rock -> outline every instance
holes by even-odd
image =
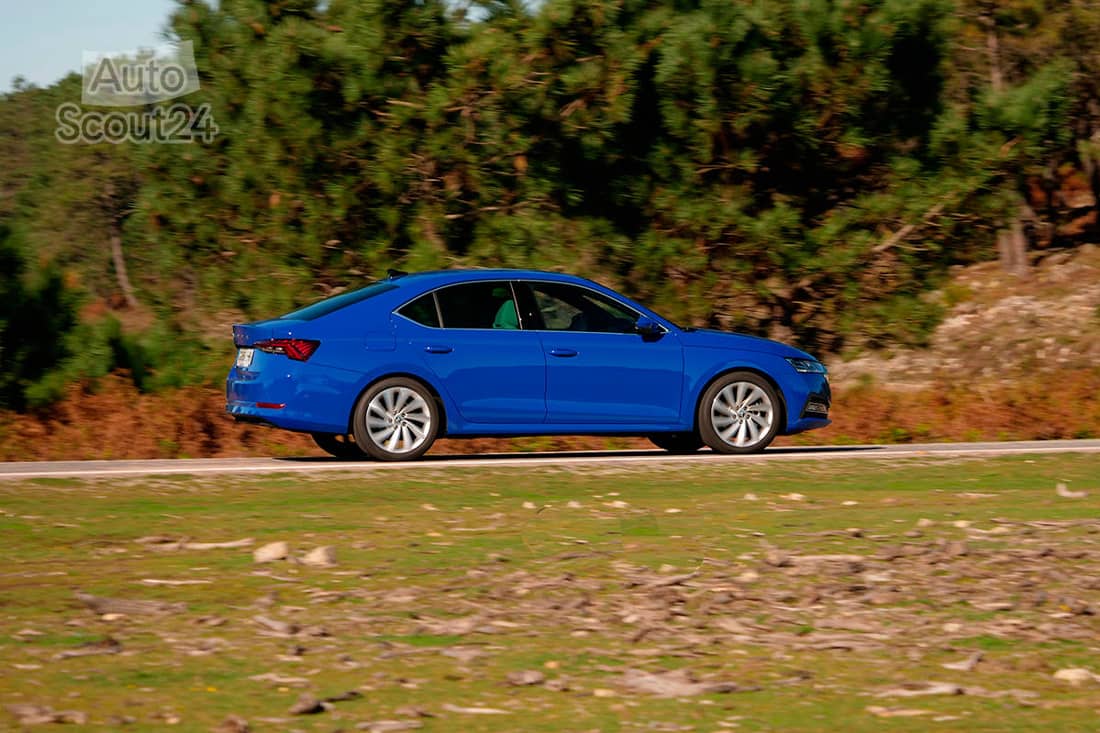
[[[304,565],[315,567],[328,567],[336,564],[336,556],[334,548],[330,546],[320,546],[311,550],[302,557],[300,561]]]
[[[965,541],[955,540],[946,543],[943,548],[944,554],[950,557],[963,557],[969,555],[969,548]]]
[[[1075,491],[1069,490],[1067,486],[1063,483],[1058,483],[1056,486],[1056,493],[1059,497],[1071,499],[1080,499],[1088,497],[1088,492],[1084,491]]]
[[[970,655],[964,660],[957,662],[949,663],[945,663],[941,665],[945,669],[968,672],[973,670],[983,657],[983,653],[979,650]]]
[[[724,693],[747,690],[732,682],[695,682],[684,669],[657,673],[652,673],[636,669],[627,669],[620,680],[621,685],[635,692],[646,693],[662,697],[682,697],[713,693]]]
[[[446,619],[422,618],[417,633],[427,633],[443,635],[452,635],[459,636],[468,634],[473,632],[484,624],[484,620],[479,614],[465,617]]]
[[[966,692],[962,687],[954,683],[936,682],[923,682],[909,683],[897,688],[888,689],[877,694],[878,697],[912,697],[938,695],[961,695]]]
[[[269,543],[257,548],[253,552],[253,558],[255,563],[268,563],[286,559],[290,553],[290,548],[288,543],[284,541]]]
[[[467,664],[487,654],[484,651],[473,647],[459,647],[450,647],[440,650],[441,655],[458,660],[461,664]]]
[[[87,723],[87,714],[81,711],[55,711],[52,707],[33,704],[9,704],[5,707],[12,715],[16,717],[21,725],[31,725],[55,723],[83,725]]]
[[[342,702],[359,699],[362,697],[362,693],[357,690],[348,690],[346,692],[324,698],[323,702],[328,703]]]
[[[987,602],[971,602],[971,606],[976,609],[989,612],[1001,612],[1015,610],[1016,604],[1010,601],[989,601]]]
[[[878,717],[913,717],[931,714],[933,712],[928,710],[900,708],[896,708],[877,706],[870,706],[866,708],[867,712]]]
[[[423,707],[412,705],[405,705],[395,709],[393,714],[400,716],[414,718],[431,718],[436,716]]]
[[[297,633],[298,627],[291,623],[281,621],[257,614],[252,620],[269,631],[288,636]]]
[[[281,675],[273,672],[269,672],[250,676],[250,680],[267,682],[273,685],[284,686],[304,686],[308,684],[309,680],[304,677],[297,677]]]
[[[422,727],[422,723],[417,720],[380,720],[363,722],[356,725],[356,729],[368,731],[368,733],[388,733],[399,731],[418,729]]]
[[[464,714],[487,715],[509,714],[509,711],[487,707],[469,707],[456,705],[448,703],[444,703],[441,707],[444,711]]]
[[[110,636],[100,641],[86,643],[75,649],[66,650],[54,655],[54,660],[62,660],[70,658],[98,655],[111,655],[120,653],[122,650],[122,644]]]
[[[791,566],[792,562],[789,554],[776,548],[769,548],[765,551],[763,559],[765,563],[774,567],[787,567]]]
[[[649,588],[661,588],[681,585],[697,577],[698,573],[692,572],[684,574],[670,576],[652,581],[643,585]]]
[[[308,693],[303,693],[293,705],[289,708],[288,712],[293,715],[310,715],[324,712],[325,708],[323,703],[314,696]]]
[[[1079,686],[1091,682],[1100,682],[1100,675],[1097,675],[1086,669],[1082,668],[1065,668],[1057,671],[1053,674],[1054,679],[1068,683],[1073,686]]]
[[[251,727],[247,720],[238,715],[232,714],[224,719],[217,727],[213,729],[215,733],[251,733]]]
[[[136,615],[152,615],[172,613],[178,613],[186,610],[186,604],[147,600],[131,600],[100,597],[78,591],[75,594],[76,598],[98,614],[102,615],[111,614]]]
[[[507,679],[508,683],[514,686],[531,686],[543,683],[546,679],[546,675],[537,670],[525,670],[512,672],[507,675]]]
[[[254,543],[254,538],[245,538],[238,540],[214,542],[185,542],[180,545],[181,549],[194,550],[233,549],[248,547]]]

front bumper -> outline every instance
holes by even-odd
[[[827,377],[822,374],[803,374],[805,385],[805,396],[801,398],[799,402],[789,405],[793,418],[797,414],[797,419],[791,420],[784,434],[792,434],[825,427],[833,422],[829,419],[829,412],[831,408],[831,390]]]

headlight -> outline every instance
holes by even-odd
[[[821,363],[812,359],[792,358],[785,358],[797,372],[804,373],[808,373],[827,374],[827,368]]]

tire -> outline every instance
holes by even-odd
[[[657,447],[674,454],[689,454],[698,451],[704,444],[701,438],[693,432],[685,433],[658,433],[647,436],[649,440]]]
[[[335,457],[347,460],[359,460],[365,458],[366,454],[361,450],[353,437],[348,435],[325,433],[311,433],[315,443],[324,451]]]
[[[778,433],[783,415],[782,404],[775,390],[767,380],[753,372],[738,371],[723,375],[714,381],[704,393],[698,407],[697,417],[700,436],[707,445],[717,452],[732,454],[746,454],[760,452],[770,444]]]
[[[355,441],[361,450],[374,459],[386,461],[400,461],[417,459],[430,448],[436,437],[442,420],[441,410],[430,390],[421,383],[410,378],[396,377],[383,380],[373,385],[360,397],[354,412],[352,425]]]

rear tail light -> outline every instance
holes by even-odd
[[[266,353],[279,354],[285,354],[288,358],[298,361],[305,361],[309,359],[319,346],[320,342],[315,340],[287,338],[275,338],[255,342],[253,347]]]

